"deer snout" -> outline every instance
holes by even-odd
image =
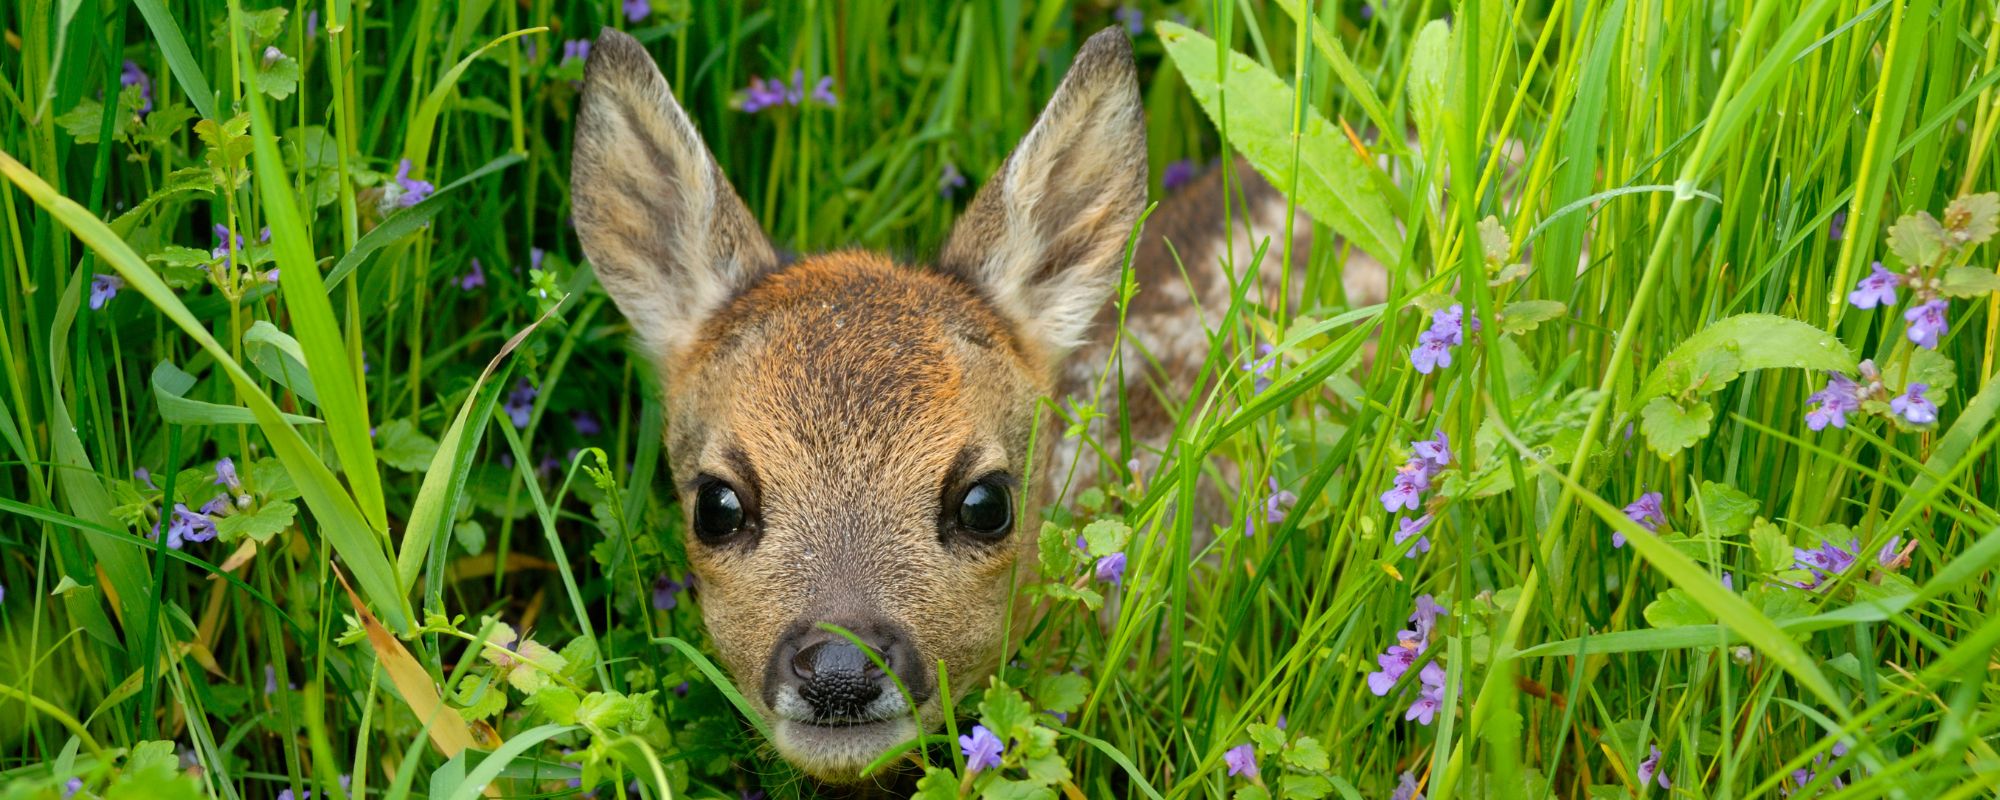
[[[909,689],[911,702],[923,703],[929,694],[915,649],[899,626],[885,622],[853,624],[831,623],[854,634],[861,646],[839,633],[814,625],[799,625],[779,642],[766,669],[770,706],[781,716],[800,722],[822,725],[840,725],[873,722],[908,713],[909,708],[895,683],[899,680]]]

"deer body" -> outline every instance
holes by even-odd
[[[1128,41],[1111,30],[1090,38],[1034,128],[973,201],[928,270],[859,250],[812,255],[782,267],[642,47],[623,33],[607,30],[592,49],[577,126],[572,178],[577,229],[591,262],[665,382],[668,456],[690,530],[687,553],[717,653],[787,759],[821,780],[849,783],[877,755],[942,721],[935,676],[944,663],[956,692],[980,685],[1001,661],[1012,586],[1032,576],[1038,499],[1049,454],[1031,452],[1037,398],[1094,387],[1112,342],[1108,306],[1130,230],[1145,204],[1145,131]],[[1221,237],[1220,191],[1210,199],[1177,200],[1160,210],[1185,262],[1193,293],[1158,234],[1143,241],[1128,343],[1161,364],[1149,392],[1132,392],[1141,437],[1172,427],[1165,400],[1186,384],[1209,345],[1202,332],[1228,303],[1216,255],[1250,239]],[[1273,226],[1270,188],[1253,179],[1246,221],[1260,236],[1282,232],[1282,202]],[[874,652],[877,661],[822,624],[844,627]],[[1148,359],[1127,358],[1127,379]]]

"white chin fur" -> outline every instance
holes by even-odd
[[[779,717],[772,720],[773,743],[785,759],[820,780],[837,783],[851,783],[860,779],[861,770],[886,751],[918,735],[919,729],[909,716],[898,716],[866,724],[839,726],[820,726]]]

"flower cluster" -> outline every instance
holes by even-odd
[[[1889,411],[1912,425],[1921,426],[1936,423],[1939,411],[1935,403],[1926,396],[1931,384],[1924,382],[1912,382],[1906,385],[1903,392],[1892,396],[1872,360],[1864,360],[1858,365],[1863,381],[1858,381],[1839,373],[1830,373],[1825,386],[1807,398],[1811,406],[1804,416],[1809,430],[1820,431],[1827,427],[1846,428],[1848,414],[1860,412],[1869,401],[1886,401]]]
[[[1452,362],[1452,350],[1462,344],[1468,331],[1462,304],[1454,304],[1431,313],[1432,325],[1419,336],[1419,344],[1411,353],[1411,363],[1419,373],[1427,375],[1439,367],[1449,367]],[[1477,332],[1481,327],[1476,315],[1471,321],[1471,332]]]
[[[1662,755],[1660,748],[1656,745],[1651,745],[1649,757],[1641,761],[1637,768],[1637,775],[1638,781],[1642,786],[1655,778],[1662,789],[1671,789],[1672,785],[1671,781],[1664,771],[1659,769],[1659,765]]]
[[[1448,610],[1427,593],[1416,598],[1416,607],[1409,619],[1413,628],[1397,632],[1397,643],[1376,658],[1381,670],[1369,674],[1366,679],[1371,692],[1378,696],[1386,696],[1416,662],[1425,650],[1438,619]],[[1418,721],[1422,725],[1429,725],[1444,703],[1446,671],[1435,659],[1419,670],[1420,691],[1405,713],[1405,719]]]
[[[1411,443],[1412,457],[1399,467],[1391,487],[1379,497],[1388,512],[1395,513],[1401,510],[1418,511],[1423,507],[1422,497],[1438,474],[1452,464],[1452,456],[1447,435],[1437,430],[1433,438]],[[1399,547],[1414,537],[1415,541],[1405,553],[1406,557],[1413,557],[1420,552],[1427,552],[1432,548],[1428,538],[1420,534],[1433,522],[1433,514],[1427,511],[1414,518],[1399,517],[1394,540]]]
[[[827,107],[838,106],[838,99],[833,90],[833,77],[823,75],[815,83],[809,94],[806,89],[803,70],[794,69],[789,85],[777,79],[753,77],[749,86],[737,93],[731,101],[731,107],[747,113],[756,113],[765,109],[780,106],[799,106],[809,99],[815,103]]]
[[[1905,214],[1889,229],[1888,248],[1904,265],[1903,272],[1892,271],[1878,261],[1871,264],[1869,274],[1861,278],[1847,300],[1858,309],[1893,308],[1899,303],[1898,289],[1908,289],[1912,305],[1904,311],[1905,337],[1916,346],[1934,350],[1949,329],[1949,297],[1973,297],[1992,291],[1991,271],[1963,266],[1974,247],[1990,239],[2000,225],[2000,195],[1987,194],[1959,196],[1946,209],[1942,221],[1921,210]],[[1839,221],[1844,230],[1845,217]]]
[[[400,208],[409,208],[428,198],[435,190],[434,185],[426,181],[410,178],[409,173],[413,165],[409,159],[402,159],[391,182],[385,186],[384,204]]]
[[[225,456],[213,466],[214,484],[225,489],[191,511],[184,503],[174,503],[172,509],[155,522],[147,538],[153,541],[159,540],[164,523],[167,547],[180,550],[188,543],[199,543],[214,540],[217,534],[216,522],[241,506],[248,506],[252,499],[245,493],[239,476],[232,460]],[[151,487],[150,474],[142,468],[134,476]]]

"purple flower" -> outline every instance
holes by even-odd
[[[1359,12],[1360,19],[1364,21],[1372,20],[1375,14],[1374,8],[1372,2],[1364,2]],[[1399,797],[1392,800],[1405,800],[1407,799]],[[1417,800],[1422,800],[1420,795]],[[1404,774],[1408,776],[1409,772]],[[1411,788],[1414,789],[1414,783]]]
[[[1415,609],[1409,619],[1413,624],[1413,639],[1426,640],[1434,629],[1438,618],[1447,613],[1447,607],[1436,601],[1432,594],[1424,594],[1415,598]]]
[[[1432,514],[1425,514],[1414,519],[1403,517],[1398,518],[1398,529],[1394,536],[1394,542],[1398,545],[1402,545],[1412,537],[1417,537],[1417,541],[1406,551],[1405,557],[1414,558],[1420,552],[1429,552],[1432,547],[1428,537],[1419,535],[1433,522]]]
[[[1272,382],[1269,378],[1270,371],[1275,365],[1276,358],[1273,354],[1273,347],[1269,344],[1259,344],[1256,349],[1259,357],[1249,360],[1239,368],[1244,371],[1253,373],[1255,377],[1253,381],[1253,393],[1261,393],[1270,386]]]
[[[1671,789],[1671,782],[1665,773],[1658,769],[1662,754],[1657,745],[1652,745],[1650,749],[1650,756],[1640,762],[1637,768],[1637,775],[1639,783],[1643,785],[1657,777],[1658,783],[1662,789]]]
[[[1938,407],[1924,396],[1929,384],[1921,382],[1914,382],[1909,384],[1904,394],[1896,396],[1890,400],[1891,410],[1913,425],[1926,425],[1936,422],[1938,418]]]
[[[653,585],[652,604],[656,610],[667,611],[675,609],[678,605],[679,595],[687,588],[687,584],[672,578],[667,573],[661,573],[656,578]]]
[[[91,281],[89,301],[89,309],[94,310],[101,310],[105,304],[111,300],[125,284],[121,277],[115,274],[95,273]]]
[[[525,379],[521,379],[510,393],[503,407],[517,429],[525,429],[528,425],[534,401],[539,391]]]
[[[394,182],[400,190],[396,196],[394,203],[403,208],[411,207],[427,198],[436,190],[430,182],[408,178],[408,174],[412,167],[410,159],[402,159],[399,163],[398,169],[394,177]]]
[[[470,262],[470,270],[457,280],[462,290],[467,291],[486,286],[487,280],[483,268],[478,258],[474,257]]]
[[[600,434],[602,430],[601,426],[597,419],[587,412],[578,412],[571,417],[572,425],[576,433],[581,436],[594,436]]]
[[[1448,437],[1439,429],[1432,439],[1414,441],[1411,445],[1412,450],[1416,457],[1425,463],[1426,470],[1432,474],[1449,466],[1451,459]]]
[[[1276,525],[1283,522],[1287,513],[1298,501],[1297,496],[1291,492],[1280,489],[1276,479],[1267,477],[1267,485],[1271,492],[1264,502],[1266,524]]]
[[[1254,779],[1260,775],[1252,743],[1244,743],[1231,748],[1224,753],[1224,762],[1228,765],[1228,776],[1240,776]]]
[[[1421,687],[1417,698],[1410,706],[1405,715],[1405,720],[1414,720],[1425,726],[1431,725],[1437,712],[1443,707],[1446,672],[1438,662],[1432,661],[1424,666],[1419,673]]]
[[[4,603],[5,595],[5,589],[4,585],[0,585],[0,603]]]
[[[1181,159],[1170,163],[1162,169],[1161,184],[1164,191],[1171,192],[1192,181],[1196,174],[1196,167],[1193,159]]]
[[[1422,492],[1429,488],[1429,476],[1423,471],[1406,465],[1398,470],[1391,489],[1383,493],[1380,498],[1386,510],[1392,513],[1404,508],[1414,511],[1419,508]]]
[[[837,107],[839,100],[833,89],[834,80],[831,76],[822,76],[815,84],[810,96],[813,101],[827,107]]]
[[[304,30],[304,36],[308,39],[314,38],[318,35],[320,28],[320,20],[319,11],[316,9],[308,12]]]
[[[943,166],[941,176],[938,182],[938,192],[940,197],[949,200],[955,195],[958,189],[963,188],[968,181],[953,162],[946,161]]]
[[[1892,306],[1897,302],[1896,288],[1903,282],[1903,276],[1888,270],[1878,261],[1872,264],[1871,274],[1861,279],[1856,289],[1849,294],[1850,303],[1859,309],[1874,309],[1877,305]]]
[[[1813,549],[1795,548],[1795,568],[1813,572],[1812,579],[1795,584],[1799,589],[1816,589],[1824,579],[1843,573],[1856,562],[1856,555],[1859,551],[1859,541],[1855,540],[1851,546],[1852,550],[1843,549],[1831,542],[1823,542],[1819,548]]]
[[[1822,430],[1828,426],[1845,428],[1847,414],[1858,410],[1860,406],[1860,387],[1855,381],[1839,373],[1831,373],[1825,388],[1807,397],[1808,403],[1816,403],[1817,407],[1808,411],[1805,417],[1808,429],[1815,431]]]
[[[1125,27],[1130,35],[1137,36],[1144,32],[1144,15],[1141,10],[1130,5],[1121,5],[1112,13],[1117,22]]]
[[[651,12],[651,5],[650,0],[622,0],[622,9],[629,23],[637,23],[647,18]]]
[[[1725,589],[1732,592],[1734,591],[1733,582],[1733,573],[1725,572],[1720,577],[1720,581]]]
[[[1947,305],[1945,300],[1935,298],[1906,310],[1904,316],[1908,324],[1906,334],[1909,340],[1921,347],[1936,350],[1939,337],[1948,332],[1948,322],[1945,316]]]
[[[1423,800],[1423,796],[1417,792],[1418,786],[1417,779],[1411,771],[1405,771],[1400,774],[1396,791],[1391,795],[1390,800]],[[1363,6],[1365,17],[1368,6]]]
[[[753,76],[749,85],[732,98],[730,105],[740,111],[747,113],[757,113],[767,108],[785,104],[786,96],[784,85],[780,82]]]
[[[143,483],[150,489],[158,491],[159,487],[155,485],[151,478],[149,469],[141,467],[133,471],[133,478]]]
[[[135,62],[128,59],[123,62],[120,78],[121,87],[140,86],[140,105],[137,111],[137,116],[144,117],[154,108],[152,93],[152,82],[149,75]]]
[[[1877,561],[1881,566],[1892,570],[1897,569],[1907,564],[1906,559],[1900,554],[1901,544],[1901,538],[1899,534],[1891,538],[1877,553]]]
[[[65,800],[69,800],[83,788],[84,784],[83,780],[79,777],[71,777],[64,785],[64,790],[62,796]]]
[[[967,769],[974,773],[986,769],[1000,766],[1004,745],[991,731],[982,725],[975,725],[969,735],[963,735],[959,737],[962,753],[967,761]]]
[[[546,256],[546,252],[540,248],[531,247],[529,253],[531,270],[540,270]]]
[[[213,258],[225,259],[226,266],[233,269],[234,264],[233,259],[234,253],[243,248],[244,244],[242,237],[230,230],[227,226],[218,223],[213,226],[213,232],[220,243],[210,251]]]
[[[212,519],[203,514],[188,510],[185,504],[176,503],[168,521],[168,547],[179,550],[184,542],[204,542],[214,539],[216,532]]]
[[[1463,344],[1464,322],[1462,304],[1455,303],[1450,306],[1433,312],[1432,317],[1433,324],[1428,332],[1440,338],[1448,345],[1454,347]]]
[[[1127,556],[1123,551],[1111,553],[1097,560],[1094,569],[1095,578],[1100,582],[1116,584],[1121,584],[1127,565]]]
[[[1633,502],[1625,506],[1623,510],[1628,519],[1649,532],[1656,532],[1659,524],[1666,522],[1661,506],[1664,496],[1659,492],[1646,492]],[[1627,540],[1622,533],[1614,531],[1612,538],[1614,548],[1622,548]]]
[[[566,64],[572,61],[583,61],[588,59],[590,51],[591,43],[588,39],[574,39],[565,41],[563,46],[562,63]]]
[[[1377,696],[1386,696],[1414,663],[1422,651],[1422,642],[1416,642],[1415,646],[1393,645],[1376,658],[1381,669],[1368,675],[1366,680],[1371,692]]]
[[[1449,367],[1452,362],[1451,347],[1444,339],[1435,335],[1430,330],[1419,335],[1419,345],[1411,351],[1411,361],[1414,368],[1421,374],[1427,375],[1439,367]]]
[[[1845,229],[1848,216],[1845,209],[1835,211],[1830,217],[1829,224],[1829,239],[1834,242],[1839,242],[1844,239]]]
[[[242,486],[235,466],[230,458],[224,456],[214,464],[215,485],[228,487],[231,492],[241,492]]]

